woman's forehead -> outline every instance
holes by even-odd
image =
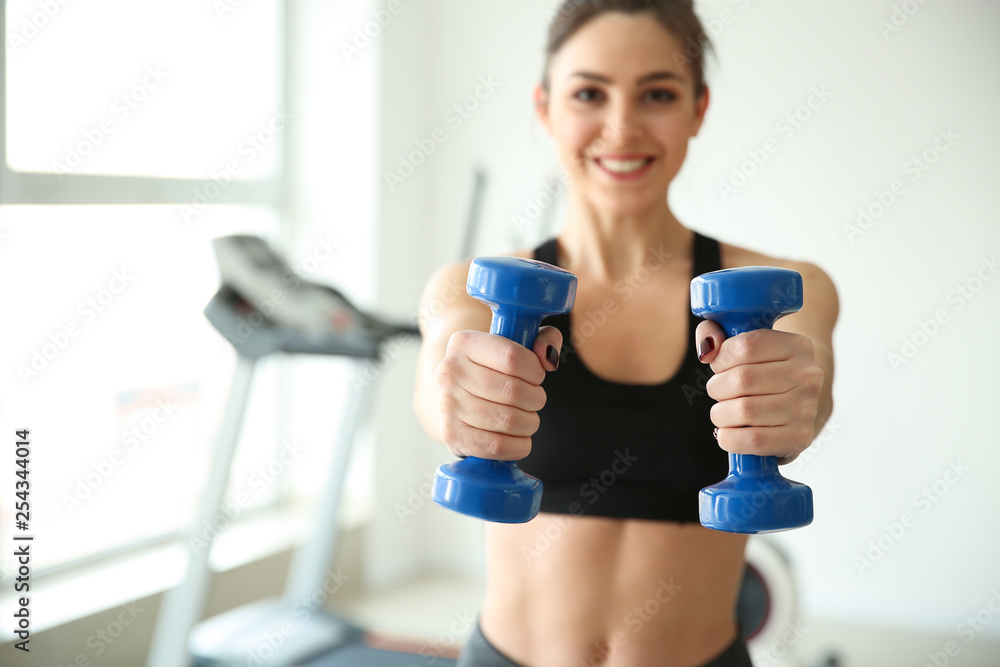
[[[551,62],[552,79],[565,79],[581,72],[597,74],[621,83],[632,83],[652,73],[670,72],[686,80],[690,79],[687,59],[680,41],[670,33],[653,17],[647,14],[629,15],[618,12],[608,12],[590,21],[574,33],[554,56]]]

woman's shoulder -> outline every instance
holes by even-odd
[[[833,289],[833,282],[825,271],[816,264],[808,262],[776,257],[735,245],[719,242],[722,268],[734,268],[746,266],[771,266],[795,270],[802,274],[804,280],[826,283]]]
[[[839,303],[835,283],[824,270],[814,263],[771,256],[746,248],[720,242],[720,251],[722,268],[735,268],[745,266],[770,266],[795,270],[802,275],[804,292],[809,295],[809,300],[815,310],[824,311],[835,321],[839,312]]]
[[[428,287],[439,287],[452,285],[457,281],[464,286],[473,257],[443,265],[435,270],[428,282]],[[506,253],[494,253],[489,256],[504,256],[525,258],[530,259],[534,258],[534,249],[520,249]]]
[[[480,309],[479,304],[466,294],[466,282],[473,257],[443,265],[433,272],[425,286],[421,299],[421,311],[431,309],[437,304],[451,304],[456,302]],[[534,250],[524,249],[506,253],[497,253],[491,256],[501,256],[520,257],[529,259],[534,257]]]

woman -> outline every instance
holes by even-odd
[[[532,666],[751,665],[733,614],[744,562],[745,536],[708,530],[698,523],[697,490],[726,476],[728,452],[774,456],[787,464],[809,445],[831,413],[832,333],[838,310],[836,291],[828,277],[816,266],[777,259],[703,237],[685,227],[671,211],[665,194],[684,160],[689,139],[697,135],[710,100],[701,60],[708,41],[689,0],[568,0],[558,12],[550,30],[546,71],[534,94],[538,118],[552,138],[570,181],[565,231],[539,248],[514,254],[554,263],[579,277],[573,313],[546,321],[531,351],[489,333],[490,310],[470,298],[450,299],[455,284],[465,284],[468,262],[445,267],[429,281],[423,304],[451,303],[442,315],[424,319],[415,406],[427,431],[457,455],[516,461],[545,483],[542,512],[529,523],[487,525],[487,586],[479,624],[459,664]],[[727,339],[718,324],[696,321],[690,312],[689,285],[694,274],[747,264],[793,268],[803,275],[806,305],[800,312],[780,320],[774,329]]]

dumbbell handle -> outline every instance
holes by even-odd
[[[493,316],[489,333],[499,335],[511,340],[531,350],[540,328],[542,317],[531,313],[526,313],[510,306],[492,306]]]
[[[773,312],[758,313],[728,312],[716,314],[712,319],[722,327],[728,338],[760,329],[771,329],[777,317]],[[741,475],[773,475],[778,473],[778,467],[777,458],[773,456],[765,456],[729,453],[729,462],[731,470]]]

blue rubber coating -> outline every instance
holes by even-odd
[[[541,322],[546,316],[570,312],[575,299],[577,281],[573,274],[557,267],[534,260],[511,257],[493,257],[473,259],[467,282],[467,292],[473,297],[488,304],[493,312],[490,333],[501,335],[529,348],[533,346]],[[539,511],[543,487],[541,481],[521,471],[513,461],[499,461],[469,457],[462,460],[440,466],[434,478],[432,497],[435,502],[454,511],[488,521],[507,523],[522,523],[533,519]]]
[[[730,471],[726,479],[715,485],[702,489],[699,495],[700,522],[706,527],[726,532],[749,534],[775,532],[809,525],[813,519],[813,504],[812,491],[808,486],[784,478],[778,471],[777,460],[773,457],[729,454]],[[772,267],[741,267],[708,273],[693,279],[691,285],[692,312],[696,315],[719,323],[729,337],[761,328],[770,329],[778,318],[801,309],[803,302],[801,275],[796,271]]]

